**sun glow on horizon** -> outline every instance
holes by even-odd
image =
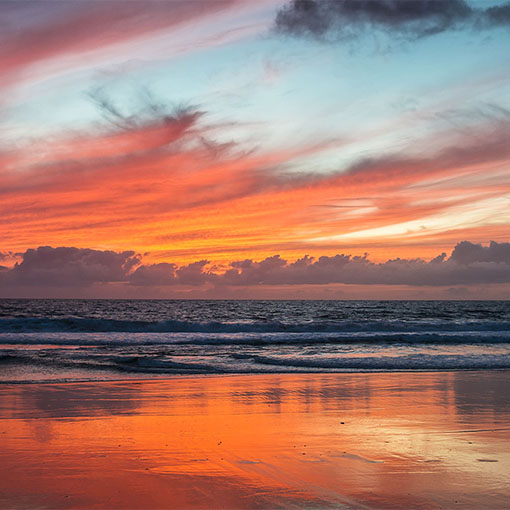
[[[473,2],[469,16],[432,34],[420,31],[435,20],[422,13],[409,25],[399,18],[388,24],[365,13],[374,30],[371,38],[348,11],[320,26],[293,14],[294,3],[269,0],[256,4],[242,0],[223,0],[219,2],[172,2],[172,11],[166,2],[90,2],[79,0],[60,9],[53,2],[7,4],[5,10],[9,25],[0,37],[0,89],[5,93],[0,109],[1,266],[11,269],[27,250],[44,246],[136,253],[148,264],[168,263],[184,265],[204,260],[223,267],[240,260],[260,261],[277,255],[292,263],[307,254],[315,258],[369,253],[375,263],[397,258],[430,260],[443,252],[450,253],[461,241],[506,243],[509,239],[510,155],[510,93],[504,24]]]

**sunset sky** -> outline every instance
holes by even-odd
[[[510,291],[510,3],[503,0],[180,0],[128,1],[112,0],[38,1],[0,0],[0,297],[48,297],[429,298],[509,298]]]

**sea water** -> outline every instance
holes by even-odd
[[[510,365],[510,301],[287,301],[149,300],[36,300],[0,299],[0,382],[26,382],[142,378],[184,374],[210,374],[308,372],[509,369]]]

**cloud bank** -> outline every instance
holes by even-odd
[[[122,284],[133,287],[170,287],[175,286],[198,287],[239,287],[346,284],[351,285],[376,285],[439,286],[510,283],[510,243],[491,242],[488,246],[464,241],[457,244],[449,257],[444,253],[429,261],[421,259],[393,259],[382,262],[371,262],[367,256],[354,256],[343,254],[315,258],[305,256],[291,263],[277,255],[256,261],[250,259],[233,261],[223,270],[211,268],[206,259],[181,266],[171,263],[143,264],[140,256],[132,251],[119,252],[62,247],[42,247],[27,250],[23,255],[22,261],[11,268],[0,272],[0,283],[2,288],[21,286],[40,287],[76,287],[100,284]]]
[[[276,32],[297,36],[309,36],[317,38],[339,40],[352,38],[375,29],[412,40],[427,37],[447,31],[470,28],[477,30],[484,30],[501,26],[510,26],[510,2],[484,9],[473,7],[462,0],[293,0],[278,11],[275,21]]]
[[[140,261],[133,251],[117,252],[67,247],[52,248],[46,246],[35,249],[28,249],[23,255],[23,259],[11,269],[0,274],[0,284],[8,286],[28,285],[32,287],[79,286],[87,286],[96,283],[110,283],[126,281],[127,276]]]

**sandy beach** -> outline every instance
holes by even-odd
[[[0,386],[0,466],[0,508],[465,508],[507,509],[510,496],[510,371],[480,372],[273,375],[188,377],[138,381],[49,384],[5,384]]]

